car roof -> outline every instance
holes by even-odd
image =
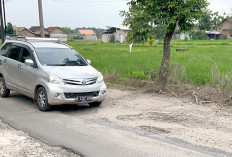
[[[47,42],[28,42],[31,43],[34,48],[71,48],[67,46],[67,45],[59,43]]]
[[[6,40],[6,44],[8,42],[15,43],[26,44],[24,45],[33,46],[35,48],[71,48],[71,47],[65,44],[61,43],[50,42],[42,41],[44,42],[38,41],[27,41],[11,40]]]

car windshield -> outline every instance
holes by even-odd
[[[86,66],[87,64],[85,60],[74,50],[69,48],[37,48],[36,51],[38,58],[41,64],[47,66]]]

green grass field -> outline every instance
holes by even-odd
[[[93,66],[104,74],[109,74],[115,72],[121,77],[143,79],[149,79],[148,73],[153,71],[158,72],[160,67],[162,56],[162,47],[163,43],[161,42],[156,43],[156,47],[149,49],[146,45],[140,44],[134,45],[133,48],[132,53],[129,53],[129,44],[104,44],[98,41],[76,41],[66,43],[70,45],[74,48],[82,55],[87,59],[91,60]],[[218,76],[217,69],[215,72],[215,68],[218,67],[220,75],[223,76],[228,75],[229,77],[232,70],[232,40],[214,40],[210,41],[173,41],[171,44],[171,60],[170,71],[178,71],[178,69],[173,69],[174,65],[178,65],[175,67],[181,67],[183,74],[183,81],[187,83],[192,83],[196,85],[203,85],[210,84],[216,80],[211,76],[217,74]],[[177,52],[175,51],[180,48],[189,49],[189,52]],[[212,74],[212,70],[214,71]]]

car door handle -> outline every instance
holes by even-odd
[[[4,64],[7,64],[7,59],[4,59]]]
[[[18,64],[18,69],[21,70],[22,68],[21,64]]]

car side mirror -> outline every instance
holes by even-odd
[[[88,60],[86,60],[89,65],[91,65],[91,61],[87,59]]]
[[[34,65],[34,64],[33,60],[29,59],[26,59],[24,63],[25,65],[33,67]]]

